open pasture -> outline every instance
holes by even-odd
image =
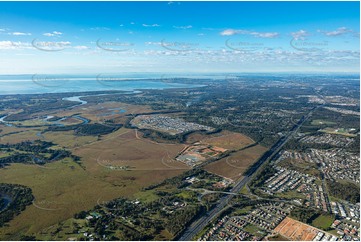
[[[228,156],[217,161],[209,164],[205,166],[205,169],[210,172],[233,180],[236,180],[242,177],[242,175],[248,168],[250,166],[257,161],[257,160],[267,149],[261,145],[257,145],[246,149],[239,151],[233,153]]]

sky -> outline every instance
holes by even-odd
[[[360,25],[359,2],[0,2],[0,74],[32,74],[36,73],[61,74],[152,72],[161,73],[216,73],[233,72],[237,73],[256,72],[323,72],[359,73],[360,57]]]

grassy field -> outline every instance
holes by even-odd
[[[342,135],[348,137],[354,137],[358,136],[356,134],[352,134],[350,133],[345,129],[341,128],[337,129],[331,128],[324,128],[326,129],[318,130],[321,132],[331,134],[335,134]]]
[[[35,199],[33,204],[28,207],[11,221],[8,226],[0,228],[0,239],[5,240],[19,239],[22,234],[39,234],[40,230],[45,233],[40,239],[47,239],[46,231],[56,230],[59,223],[65,222],[67,226],[72,226],[72,218],[75,213],[92,208],[96,205],[122,196],[147,202],[153,201],[159,197],[152,191],[142,191],[141,188],[158,183],[167,178],[178,175],[190,169],[186,164],[173,160],[186,145],[176,144],[158,143],[141,137],[136,130],[123,128],[104,136],[76,136],[73,131],[57,132],[46,132],[39,135],[46,127],[28,128],[19,128],[0,125],[0,143],[17,143],[27,140],[43,139],[55,143],[57,147],[65,148],[81,158],[82,167],[68,159],[47,164],[43,166],[19,164],[13,164],[0,170],[1,182],[25,185],[32,189]],[[153,111],[148,107],[111,102],[93,105],[88,104],[76,107],[72,109],[45,113],[37,113],[38,116],[54,115],[61,117],[78,114],[94,122],[100,122],[104,119],[111,118],[121,123],[127,119],[126,115],[130,113],[148,112]],[[235,153],[233,159],[239,159],[239,162],[229,164],[240,166],[239,170],[226,164],[226,160],[222,160],[217,164],[209,167],[209,169],[230,176],[239,175],[267,149],[261,146],[256,146]],[[230,149],[239,149],[254,142],[249,138],[243,135],[230,132],[223,132],[212,136],[202,135],[204,142]],[[192,196],[192,192],[186,191],[178,195],[186,199]],[[126,113],[111,113],[115,110],[126,110]],[[79,120],[69,119],[70,124]],[[164,234],[165,239],[170,235]],[[60,232],[59,239],[63,238]],[[4,152],[1,156],[7,156]]]
[[[231,154],[231,155],[220,160],[209,164],[205,166],[205,169],[210,172],[234,180],[236,180],[242,177],[243,172],[246,171],[249,166],[256,162],[259,157],[268,149],[260,145],[257,145],[234,153]]]
[[[314,176],[319,177],[321,176],[321,172],[318,169],[317,165],[313,163],[307,162],[303,160],[297,159],[285,159],[280,162],[279,165],[288,168],[286,169],[290,169],[298,171],[302,173],[309,174]]]
[[[262,231],[257,227],[251,224],[246,225],[243,229],[243,230],[252,234],[253,235],[257,236],[261,236],[265,234],[266,233]]]
[[[289,199],[303,199],[301,200],[305,199],[305,196],[301,193],[296,192],[298,191],[292,190],[294,191],[289,191],[281,193],[274,194],[277,196],[277,197]]]
[[[327,230],[332,224],[335,218],[335,216],[333,215],[321,215],[312,221],[312,225],[315,227],[319,228],[323,230]]]
[[[241,189],[240,193],[244,195],[249,195],[250,193],[246,186],[245,186]]]
[[[3,135],[3,136],[0,137],[0,142],[3,143],[8,143],[12,144],[17,143],[28,140],[32,141],[35,140],[40,139],[37,135],[37,133],[41,130],[39,129],[19,129],[19,131],[13,134],[9,135],[9,133],[5,133],[4,136],[3,133],[0,133],[0,135]]]
[[[187,136],[186,143],[191,144],[195,142],[200,142],[204,144],[207,144],[221,147],[226,149],[233,150],[237,150],[254,143],[254,141],[250,138],[242,134],[224,130],[222,132],[207,135],[207,134],[196,132],[191,134]]]
[[[232,216],[239,216],[247,214],[252,210],[252,206],[246,206],[239,209],[236,209],[232,214]]]
[[[44,166],[14,164],[4,169],[0,169],[1,182],[26,185],[32,188],[35,198],[35,203],[28,208],[10,222],[9,227],[0,228],[0,238],[13,239],[17,238],[5,236],[5,234],[12,234],[17,237],[22,233],[34,233],[71,217],[77,212],[92,208],[100,202],[107,201],[121,196],[132,197],[139,192],[142,187],[157,183],[165,179],[179,174],[188,169],[184,164],[171,160],[183,147],[183,145],[162,145],[151,143],[146,140],[137,139],[134,130],[121,129],[97,141],[74,148],[73,153],[81,157],[82,162],[86,169],[82,169],[79,165],[65,160],[48,164]],[[128,165],[130,170],[111,170],[108,165]],[[66,135],[59,135],[57,142],[61,143],[67,140]],[[34,217],[38,222],[34,224]]]
[[[315,126],[322,125],[333,125],[337,123],[334,122],[325,120],[315,119],[316,120],[312,120],[311,125],[317,125]]]
[[[145,171],[150,172],[154,175],[172,170],[184,171],[188,169],[186,165],[185,165],[172,159],[182,150],[184,146],[180,144],[161,144],[137,137],[135,130],[120,129],[102,140],[74,149],[74,154],[84,158],[87,162],[87,171],[98,171],[100,166],[103,168],[111,166],[128,166],[130,171]]]
[[[213,137],[211,138],[207,138],[202,140],[201,143],[209,144],[215,146],[224,148],[230,150],[238,150],[251,144],[255,143],[252,139],[240,133],[225,132],[220,136]]]
[[[58,145],[58,146],[70,149],[74,149],[78,147],[80,147],[84,145],[89,144],[96,141],[98,137],[92,136],[78,136],[74,134],[74,131],[63,131],[61,132],[47,132],[42,134],[45,140],[50,141]]]

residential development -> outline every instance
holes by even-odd
[[[200,130],[211,131],[215,129],[207,126],[189,122],[185,122],[182,118],[176,118],[163,115],[138,115],[133,121],[132,119],[132,124],[137,127],[141,129],[151,129],[155,130],[169,133],[173,135],[195,131]]]

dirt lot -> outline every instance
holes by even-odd
[[[177,160],[185,163],[191,166],[197,165],[203,162],[207,159],[216,157],[227,151],[228,150],[219,147],[208,145],[203,145],[198,143],[194,145],[192,145],[183,150],[181,154],[175,159]],[[188,160],[192,158],[192,161]]]
[[[319,230],[313,227],[295,220],[288,217],[286,217],[274,230],[274,231],[287,238],[294,241],[312,241],[319,231]]]

